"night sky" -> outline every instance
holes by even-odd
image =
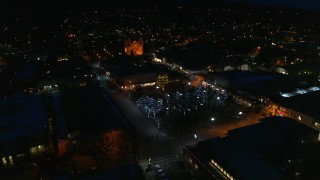
[[[305,9],[315,9],[320,10],[320,0],[229,0],[232,1],[240,1],[253,3],[257,4],[268,5],[277,5],[287,7],[291,7]]]
[[[227,0],[225,1],[234,2],[247,2],[255,4],[264,5],[273,5],[285,7],[289,7],[301,9],[311,9],[320,10],[320,0]],[[191,1],[198,2],[202,3],[203,1],[208,2],[213,2],[220,1],[218,0],[174,0],[172,1],[183,2],[189,2]],[[160,1],[162,0],[158,0]],[[223,0],[220,0],[221,1]]]
[[[154,4],[171,5],[175,3],[187,3],[192,2],[199,5],[210,4],[214,4],[214,3],[227,1],[228,2],[247,2],[255,4],[264,5],[274,5],[284,7],[291,7],[301,9],[307,9],[320,10],[320,0],[130,0],[92,0],[88,1],[86,0],[82,1],[74,0],[48,0],[44,1],[40,0],[30,0],[26,1],[14,0],[2,0],[1,3],[0,10],[4,10],[8,8],[10,9],[31,10],[41,10],[53,8],[58,8],[56,9],[67,7],[67,8],[76,9],[79,7],[83,8],[84,7],[97,7],[101,8],[106,7],[113,7],[113,5],[122,5],[137,6],[142,7],[146,5]]]

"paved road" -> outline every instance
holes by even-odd
[[[203,129],[199,129],[194,132],[189,134],[189,135],[182,137],[174,137],[172,138],[172,142],[180,149],[182,149],[182,147],[195,144],[200,141],[214,137],[221,137],[226,135],[229,130],[234,129],[241,127],[247,126],[252,124],[259,123],[259,119],[263,118],[262,117],[261,115],[254,113],[248,113],[245,118],[220,124],[214,125],[211,127]],[[194,134],[196,133],[197,137],[195,140]]]
[[[151,158],[151,164],[159,164],[165,173],[169,178],[167,179],[193,179],[190,175],[186,173],[186,169],[182,169],[176,166],[177,155],[182,148],[182,147],[194,144],[205,139],[220,136],[224,136],[228,130],[260,122],[257,120],[263,117],[258,114],[252,113],[247,113],[243,118],[233,121],[229,121],[225,123],[217,124],[205,129],[199,129],[194,132],[190,132],[190,134],[182,137],[172,137],[163,132],[159,131],[146,116],[142,111],[138,109],[134,103],[127,96],[120,94],[110,94],[127,118],[137,127],[137,131],[140,142],[140,152],[138,155],[139,165],[145,170],[148,164],[148,159]],[[147,180],[152,179],[160,179],[159,175],[154,171],[144,173]],[[194,138],[194,134],[197,134],[197,139]]]
[[[139,147],[140,145],[139,152],[141,152],[137,155],[139,162],[140,166],[145,170],[147,167],[150,157],[151,159],[151,164],[160,163],[164,163],[163,165],[165,166],[167,161],[171,162],[176,160],[176,154],[179,152],[175,146],[167,135],[166,133],[161,132],[152,124],[151,120],[147,118],[145,114],[139,109],[136,106],[127,96],[123,96],[123,94],[110,94],[124,114],[137,128],[137,132],[140,142]],[[154,172],[145,172],[146,179],[157,179],[158,175]],[[168,175],[169,179],[176,179],[172,174],[172,172],[168,171],[168,167],[164,167],[164,172]]]

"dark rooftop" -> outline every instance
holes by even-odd
[[[206,164],[212,159],[215,161],[236,179],[276,179],[281,177],[285,172],[285,163],[291,154],[290,152],[294,143],[299,143],[303,140],[307,141],[317,136],[318,132],[315,130],[292,119],[284,117],[273,116],[267,118],[261,119],[261,123],[248,126],[232,130],[230,130],[226,138],[213,138],[200,142],[195,146],[190,146],[186,148],[204,164]],[[213,172],[214,173],[213,169],[210,167]]]
[[[145,178],[143,173],[141,167],[135,164],[130,164],[132,165],[129,165],[114,169],[102,172],[99,172],[89,175],[82,174],[74,176],[68,174],[66,175],[62,175],[51,178],[54,180],[69,180],[73,179],[86,180],[132,180],[144,180]]]
[[[130,123],[118,108],[113,101],[106,92],[102,89],[98,87],[85,87],[83,88],[72,89],[64,91],[61,95],[61,100],[63,112],[66,122],[67,129],[70,131],[79,131],[82,136],[91,135],[104,132],[111,130],[125,129],[126,130],[133,130],[134,128],[133,124]]]
[[[314,91],[316,92],[305,93],[307,94],[302,94],[290,97],[283,97],[279,94],[277,94],[273,97],[271,97],[274,102],[281,104],[285,107],[289,108],[298,112],[300,112],[316,119],[316,120],[320,120],[320,116],[319,105],[318,107],[320,100],[320,92],[318,91]]]
[[[5,146],[1,146],[0,150],[1,154],[8,154],[18,151],[23,151],[29,148],[32,142],[32,145],[38,145],[47,136],[43,136],[43,134],[47,134],[47,114],[45,108],[45,103],[43,98],[39,95],[26,95],[18,94],[13,97],[0,99],[0,144],[6,144]],[[15,143],[19,143],[19,148],[17,148]],[[34,140],[31,142],[27,141],[30,138]]]
[[[238,70],[231,70],[229,71],[224,71],[213,73],[208,75],[209,80],[210,79],[218,77],[222,78],[227,80],[235,86],[243,85],[249,83],[261,81],[268,80],[272,79],[276,77],[276,75],[271,73],[263,72],[242,71]]]

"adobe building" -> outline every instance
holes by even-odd
[[[143,44],[144,46],[143,40],[144,39],[140,38],[137,40],[133,40],[129,38],[129,39],[126,40],[124,46],[124,50],[126,55],[131,56],[138,56],[143,55]]]

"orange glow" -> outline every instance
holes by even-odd
[[[131,39],[126,40],[125,43],[125,48],[124,50],[126,54],[130,56],[131,55],[135,56],[142,55],[143,53],[143,41],[141,37],[138,41],[135,40],[131,41]]]

